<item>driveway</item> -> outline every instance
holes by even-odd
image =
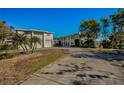
[[[21,83],[19,84],[26,85],[93,85],[98,84],[96,85],[101,85],[110,84],[108,85],[115,84],[124,84],[124,69],[123,64],[124,66],[124,59],[120,60],[112,59],[113,58],[116,56],[117,59],[121,58],[120,57],[123,58],[123,56],[121,57],[121,55],[117,55],[103,54],[95,52],[88,51],[88,49],[76,48],[68,48],[70,52],[66,56],[62,58],[42,69],[38,71],[26,79],[27,80],[21,81]]]

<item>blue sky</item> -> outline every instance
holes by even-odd
[[[94,19],[94,18],[98,20],[103,17],[107,18],[110,15],[116,12],[118,10],[115,8],[80,8],[82,9],[76,8],[42,8],[27,8],[29,9],[21,8],[14,8],[12,9],[8,8],[2,9],[4,8],[0,8],[0,20],[2,20],[6,21],[8,25],[11,25],[17,27],[15,28],[30,29],[34,29],[45,30],[56,33],[53,35],[56,36],[60,36],[67,35],[75,33],[77,33],[79,28],[79,23],[80,25],[81,20]]]

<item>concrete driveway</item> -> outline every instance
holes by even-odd
[[[95,85],[95,84],[99,85],[103,84],[102,85],[110,84],[108,85],[115,84],[124,84],[124,67],[122,66],[124,62],[124,60],[123,59],[118,61],[119,60],[112,59],[114,60],[109,60],[109,58],[111,59],[115,56],[111,55],[103,54],[91,52],[86,49],[78,48],[68,48],[70,52],[69,54],[44,68],[38,71],[29,77],[25,80],[20,83],[20,84],[25,85]],[[116,55],[116,57],[120,57],[122,55]],[[121,64],[121,66],[117,65],[120,64]]]

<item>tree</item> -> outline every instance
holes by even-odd
[[[116,13],[111,15],[110,17],[113,28],[113,32],[111,36],[110,35],[111,44],[113,48],[124,48],[124,10],[120,10]]]
[[[23,49],[24,53],[29,53],[29,51],[30,49],[32,53],[36,50],[37,46],[37,44],[41,44],[41,39],[35,36],[34,36],[30,38],[26,38],[28,37],[23,34],[16,34],[18,33],[14,34],[14,37],[13,35],[12,40],[13,46],[18,47],[19,46]]]
[[[109,20],[106,18],[102,18],[100,19],[101,23],[102,33],[101,33],[103,37],[103,40],[107,40],[109,36],[109,34],[107,30],[107,29],[109,26]]]
[[[19,46],[23,49],[24,53],[28,53],[28,38],[23,34],[16,34],[18,33],[14,34],[14,37],[13,35],[12,40],[13,46],[18,47]]]
[[[118,49],[124,48],[124,32],[122,31],[120,32],[118,32],[114,33],[111,37],[110,35],[111,44],[112,48],[120,48]]]
[[[15,29],[11,26],[7,26],[5,21],[0,21],[0,38],[2,45],[5,39],[6,38],[12,34],[12,31],[11,33],[12,29]]]
[[[5,26],[6,22],[4,21],[0,21],[0,27],[1,27]]]
[[[86,33],[88,36],[89,37],[87,38],[96,39],[98,34],[100,30],[100,26],[98,22],[94,19],[92,20],[88,20],[81,22],[80,27],[80,29],[81,33],[82,31],[86,31]]]
[[[107,39],[109,39],[109,35],[108,28],[110,24],[109,19],[105,18],[101,18],[100,20],[101,22],[101,32],[102,40],[102,44],[103,48],[109,48],[110,46],[110,41]]]
[[[34,36],[30,38],[29,41],[29,47],[30,47],[33,54],[34,50],[36,50],[37,46],[37,44],[41,44],[41,39],[35,36]]]
[[[95,45],[93,44],[98,35],[100,31],[100,24],[94,19],[91,20],[86,20],[81,22],[80,27],[81,37],[84,37],[85,41],[88,43],[88,47],[93,46],[91,44]],[[93,43],[91,43],[92,40]]]
[[[110,15],[111,22],[113,26],[113,32],[124,31],[124,27],[123,29],[124,25],[124,10],[120,10],[122,11],[118,11],[117,13]]]

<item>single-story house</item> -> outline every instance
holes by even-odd
[[[67,47],[75,46],[79,47],[81,44],[80,43],[80,39],[79,34],[72,34],[74,35],[70,35],[57,38],[58,39],[58,43],[60,43],[57,45]]]

